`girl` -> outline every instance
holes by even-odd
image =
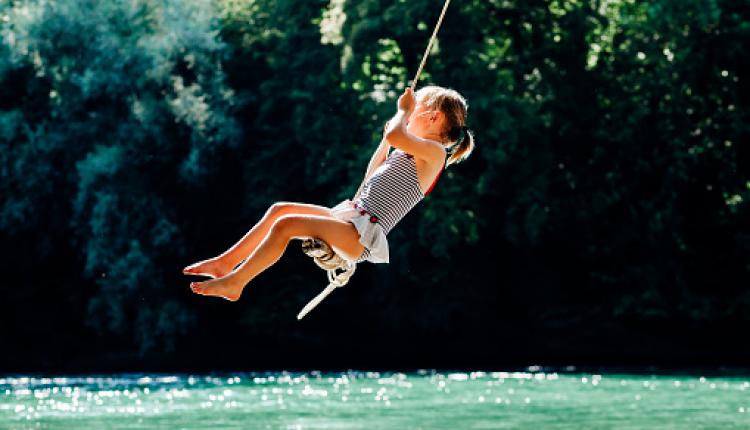
[[[427,86],[414,93],[408,87],[397,101],[397,112],[386,125],[383,140],[371,159],[367,173],[353,201],[347,199],[332,208],[302,203],[279,202],[272,205],[260,221],[238,242],[219,256],[190,265],[183,270],[183,274],[211,276],[215,279],[190,284],[192,291],[202,295],[222,297],[231,301],[237,301],[246,285],[280,258],[291,239],[316,237],[328,243],[337,254],[350,261],[381,263],[389,263],[387,234],[417,203],[430,193],[445,166],[462,161],[474,150],[473,134],[466,128],[467,104],[464,98],[454,90],[435,86]],[[389,154],[390,145],[397,149]],[[446,161],[447,148],[450,156]]]

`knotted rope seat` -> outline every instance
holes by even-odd
[[[308,238],[302,241],[303,252],[314,259],[315,263],[321,268],[327,271],[329,285],[303,308],[297,316],[298,321],[301,319],[337,288],[346,285],[356,269],[356,263],[348,261],[335,253],[330,245],[318,238]],[[428,44],[414,79],[411,84],[412,91],[414,90],[436,37],[450,2],[450,0],[446,0],[438,20]],[[356,194],[358,197],[367,178],[367,174]],[[337,274],[336,270],[340,270],[343,272]]]
[[[348,261],[335,253],[330,245],[318,238],[308,238],[302,241],[302,249],[305,254],[312,258],[317,265],[322,269],[327,271],[329,285],[319,294],[308,303],[300,312],[297,317],[298,320],[302,319],[305,315],[313,309],[335,289],[346,285],[356,269],[356,263]],[[336,273],[337,270],[342,270],[342,273]]]

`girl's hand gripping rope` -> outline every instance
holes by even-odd
[[[404,92],[399,98],[397,102],[398,109],[403,111],[408,114],[413,110],[416,104],[415,98],[413,93],[410,87],[407,87]]]

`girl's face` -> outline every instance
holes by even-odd
[[[430,134],[439,134],[441,128],[443,115],[438,111],[431,110],[426,106],[420,102],[418,102],[407,120],[407,130],[411,133],[423,137]]]

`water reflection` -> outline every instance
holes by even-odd
[[[590,418],[600,424],[613,417],[627,415],[628,419],[645,427],[665,420],[688,423],[688,416],[710,423],[750,426],[750,401],[747,396],[750,382],[742,378],[725,378],[619,375],[545,372],[540,367],[530,367],[528,372],[477,371],[467,372],[442,372],[423,368],[414,373],[349,371],[337,373],[308,372],[248,373],[217,375],[112,375],[77,377],[40,377],[14,376],[0,378],[0,428],[29,428],[58,423],[49,427],[94,428],[119,428],[152,428],[156,418],[162,426],[185,428],[204,428],[212,419],[240,423],[249,419],[265,421],[272,429],[280,424],[305,428],[326,428],[325,423],[337,422],[339,428],[378,428],[381,419],[392,423],[382,428],[410,428],[417,418],[424,428],[462,428],[472,420],[481,420],[488,427],[494,421],[527,423],[550,416],[575,417],[544,424],[548,428],[578,428]],[[142,427],[135,426],[129,416],[142,418]],[[309,421],[297,422],[299,416],[309,417]],[[431,419],[436,426],[426,426]]]

